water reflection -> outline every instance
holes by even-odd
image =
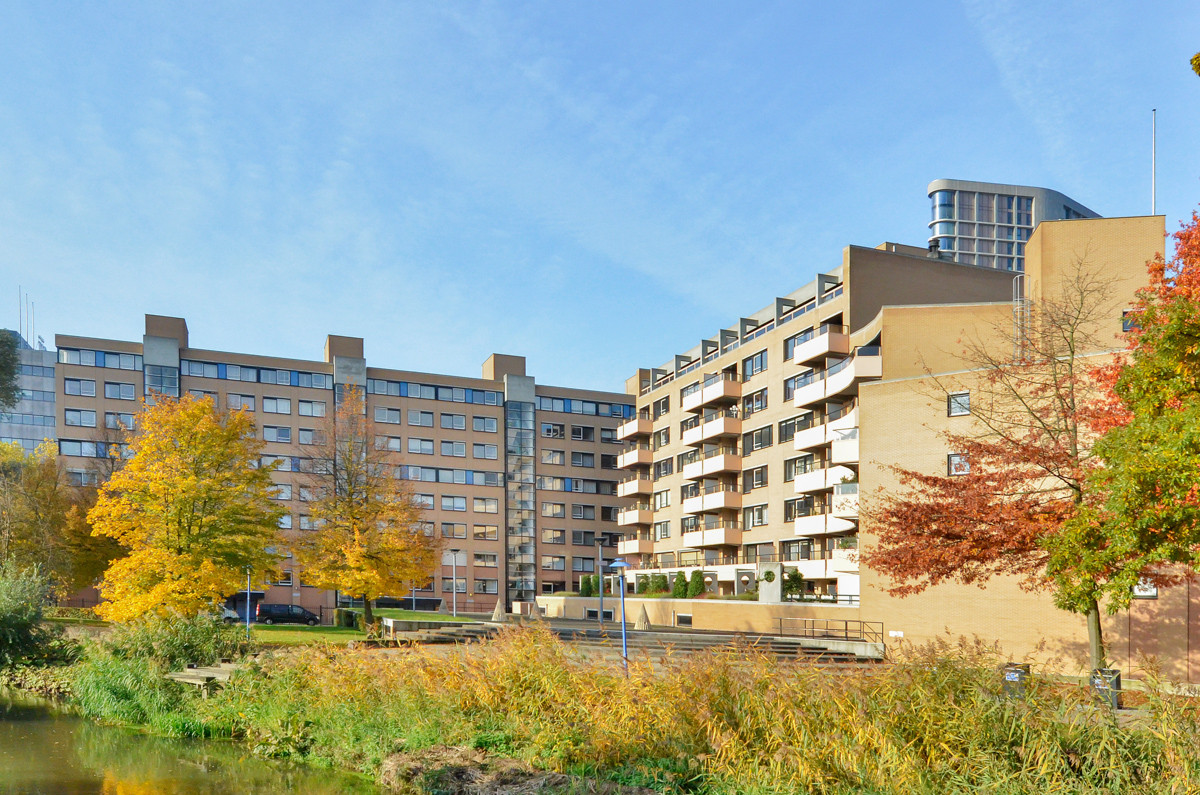
[[[0,793],[83,795],[100,792],[109,795],[217,795],[283,793],[379,793],[377,788],[361,779],[337,773],[274,763],[256,758],[236,744],[210,741],[177,741],[142,735],[118,728],[100,726],[48,708],[45,702],[0,690]]]

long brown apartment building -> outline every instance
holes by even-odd
[[[490,612],[498,601],[531,603],[537,594],[577,589],[580,577],[596,572],[597,560],[611,561],[615,553],[618,510],[628,501],[617,495],[618,426],[635,411],[626,395],[542,385],[526,373],[524,357],[492,354],[476,378],[367,366],[362,338],[329,335],[321,360],[302,360],[192,348],[185,319],[147,314],[144,337],[136,342],[58,334],[56,380],[60,456],[77,483],[98,483],[113,465],[112,451],[122,444],[122,428],[135,428],[142,398],[149,393],[206,395],[220,407],[251,412],[264,443],[263,460],[278,461],[276,498],[288,509],[281,528],[287,533],[320,532],[306,512],[308,469],[324,418],[333,411],[337,391],[350,385],[362,389],[380,444],[397,455],[401,476],[409,482],[446,549],[440,576],[417,596],[437,595],[465,612]],[[308,586],[299,565],[288,557],[281,580],[269,585],[264,601],[298,604],[310,609],[333,606],[336,594]]]

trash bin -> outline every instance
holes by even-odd
[[[1031,668],[1029,664],[1010,663],[1005,664],[1002,670],[1003,678],[1003,693],[1006,698],[1015,699],[1023,699],[1026,694],[1026,690],[1031,674]]]
[[[1121,692],[1121,679],[1119,669],[1098,668],[1093,670],[1090,682],[1093,690],[1099,700],[1114,710],[1120,708]]]

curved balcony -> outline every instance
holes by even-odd
[[[837,483],[834,488],[831,510],[831,516],[843,519],[857,519],[859,508],[859,484],[855,482]]]
[[[736,546],[741,544],[742,532],[740,523],[734,520],[728,520],[710,524],[686,533],[683,537],[686,544],[699,548],[726,546]]]
[[[619,468],[628,468],[636,466],[650,466],[653,460],[653,453],[648,443],[638,443],[634,447],[619,454],[617,462]]]
[[[856,528],[856,523],[852,521],[824,513],[805,516],[799,516],[794,521],[794,535],[804,537],[816,537],[847,532]]]
[[[637,416],[623,423],[617,427],[616,434],[617,438],[622,441],[627,441],[642,436],[647,436],[653,431],[652,422],[648,412],[639,412]]]
[[[831,441],[830,462],[834,464],[854,464],[859,462],[859,436],[858,427],[831,431]]]
[[[796,475],[793,484],[794,492],[798,494],[818,492],[831,489],[847,480],[854,480],[857,474],[852,470],[844,466],[832,466],[834,467],[816,469]]]
[[[648,475],[639,475],[625,479],[617,485],[617,494],[621,497],[631,497],[641,495],[648,495],[652,493],[653,489],[653,482]]]
[[[684,465],[682,472],[685,480],[698,480],[721,473],[741,471],[741,458],[736,447],[721,447],[710,451],[691,462]]]
[[[684,445],[697,446],[723,437],[740,437],[742,430],[742,421],[736,409],[727,409],[711,412],[705,415],[701,423],[683,431],[681,440]]]
[[[643,525],[648,526],[652,524],[653,520],[653,512],[648,504],[642,503],[626,508],[619,513],[617,519],[617,524],[622,527]]]
[[[859,347],[852,357],[842,360],[822,371],[815,371],[808,377],[797,384],[793,397],[794,405],[801,408],[826,401],[839,395],[856,392],[858,381],[880,378],[882,373],[882,360],[877,347]]]
[[[742,393],[742,384],[733,373],[720,372],[708,375],[698,384],[693,387],[686,388],[681,395],[681,408],[687,412],[698,412],[705,406],[732,403],[740,400]]]
[[[807,428],[796,430],[793,439],[793,446],[796,451],[803,451],[827,445],[840,437],[840,433],[848,429],[857,427],[858,421],[857,404],[851,404],[851,408],[842,410],[836,414],[831,414],[822,421],[818,419],[815,424]]]

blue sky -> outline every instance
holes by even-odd
[[[37,332],[139,339],[144,312],[185,316],[194,346],[319,360],[326,333],[363,336],[369,364],[473,376],[491,351],[525,355],[538,382],[617,390],[638,366],[656,366],[841,261],[842,246],[892,241],[924,245],[929,213],[926,184],[939,176],[1055,187],[1107,216],[1150,212],[1150,108],[1158,107],[1158,209],[1172,231],[1200,202],[1200,81],[1187,62],[1200,47],[1200,3],[1190,2],[927,3],[449,3],[22,3],[0,2],[0,326],[16,327],[19,283],[37,304]]]

